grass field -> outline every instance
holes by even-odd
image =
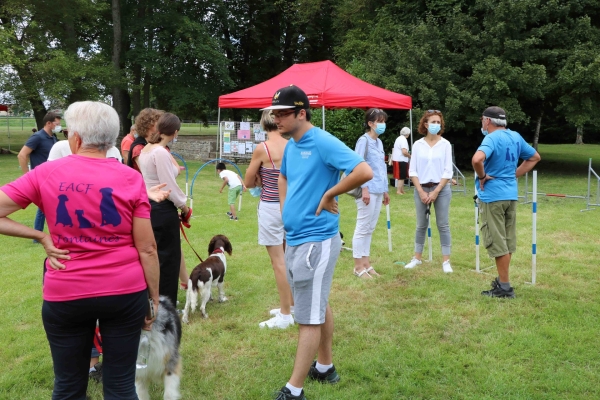
[[[518,250],[511,265],[511,280],[518,298],[511,300],[482,298],[480,291],[488,288],[494,274],[475,274],[473,185],[472,172],[467,174],[467,196],[455,192],[450,212],[454,274],[442,274],[438,231],[433,227],[433,261],[408,271],[394,262],[408,262],[412,256],[415,221],[413,195],[391,196],[393,252],[388,252],[385,209],[379,220],[372,245],[372,264],[383,276],[370,282],[357,279],[352,275],[352,254],[343,250],[337,265],[330,300],[335,315],[334,361],[342,380],[336,387],[306,382],[305,391],[308,399],[600,399],[600,351],[597,338],[600,321],[600,297],[597,261],[600,257],[600,209],[580,213],[586,202],[582,200],[540,197],[538,201],[538,273],[536,286],[526,284],[531,278],[531,205],[518,205]],[[188,236],[202,256],[212,235],[222,232],[232,240],[234,253],[229,259],[225,287],[229,302],[208,304],[208,320],[193,314],[189,325],[184,326],[181,351],[185,365],[180,389],[184,399],[266,399],[289,379],[296,349],[297,327],[283,331],[260,330],[257,323],[267,319],[269,309],[277,306],[277,294],[267,252],[256,243],[256,199],[244,194],[239,223],[226,220],[226,194],[218,195],[220,183],[211,167],[200,172],[193,191],[195,213]],[[53,382],[52,363],[40,316],[42,249],[23,239],[0,237],[4,268],[0,285],[0,399],[33,399],[50,398]],[[596,170],[600,170],[600,146],[540,145],[539,192],[585,194],[588,157],[594,157]],[[340,197],[341,229],[350,248],[357,207],[348,196]],[[0,185],[20,176],[16,156],[0,156]],[[14,219],[32,226],[35,209],[34,205],[13,215]],[[189,271],[198,262],[186,243],[184,249]],[[101,386],[90,381],[89,397],[101,400]],[[151,392],[154,400],[163,398],[160,384]],[[201,163],[189,162],[190,178]],[[482,266],[493,265],[483,251]],[[185,302],[185,293],[179,292],[179,302]]]
[[[10,118],[8,119],[0,117],[0,147],[9,149],[16,151],[20,150],[32,133],[32,128],[36,127],[35,119],[31,118]],[[218,135],[218,127],[216,123],[205,127],[202,123],[182,123],[180,135]]]

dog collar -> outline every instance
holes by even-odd
[[[219,249],[215,249],[212,253],[213,254],[223,253],[223,251],[220,247]]]

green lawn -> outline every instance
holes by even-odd
[[[531,205],[518,205],[518,251],[513,258],[510,277],[518,298],[511,300],[482,298],[480,291],[488,288],[494,274],[475,274],[473,184],[472,171],[466,171],[468,195],[454,194],[450,215],[453,240],[453,275],[442,274],[438,231],[433,227],[433,261],[408,271],[393,262],[408,262],[412,256],[415,220],[412,194],[391,197],[393,252],[388,252],[385,209],[379,220],[372,245],[372,265],[384,276],[369,282],[353,277],[351,252],[343,251],[337,265],[330,300],[335,315],[334,361],[342,379],[335,387],[306,382],[305,391],[308,399],[600,399],[600,350],[598,346],[598,327],[600,323],[600,295],[596,260],[600,257],[600,209],[580,213],[586,202],[582,200],[540,197],[538,201],[538,273],[535,287],[526,283],[531,280]],[[235,252],[229,259],[225,287],[229,302],[208,304],[208,320],[193,314],[189,325],[184,326],[181,350],[184,362],[181,390],[184,399],[265,399],[287,382],[293,365],[298,327],[283,331],[259,330],[258,323],[268,318],[268,310],[277,306],[277,293],[266,249],[256,244],[256,200],[245,193],[237,224],[226,219],[226,194],[218,194],[220,183],[211,166],[200,173],[194,187],[194,216],[188,236],[202,256],[212,235],[222,233],[230,237]],[[52,363],[40,316],[43,249],[24,239],[0,237],[4,265],[0,287],[0,399],[33,399],[50,398],[53,382]],[[587,159],[593,156],[595,169],[600,171],[600,146],[540,146],[539,192],[576,194],[586,193]],[[348,196],[340,197],[341,230],[351,248],[356,206]],[[20,175],[16,156],[0,156],[0,183],[7,183]],[[14,214],[14,219],[32,226],[35,206]],[[183,249],[190,272],[197,261],[186,243]],[[100,386],[91,381],[88,393],[92,399],[102,399]],[[152,399],[162,399],[162,387],[158,384],[152,393]],[[190,161],[190,179],[201,164]],[[484,254],[481,259],[484,267],[493,264]],[[185,302],[185,293],[179,292],[179,302]]]
[[[9,118],[7,122],[6,117],[0,117],[0,147],[13,150],[18,152],[32,134],[32,128],[36,127],[35,119],[31,118]],[[180,135],[218,135],[218,128],[217,124],[206,126],[200,123],[182,123]]]

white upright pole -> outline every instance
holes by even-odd
[[[592,158],[589,159],[588,172],[588,176],[587,195],[587,203],[586,205],[587,209],[590,209],[591,199],[591,180],[592,162]]]
[[[412,152],[413,144],[413,132],[412,115],[412,109],[409,110],[410,122],[411,140],[411,149],[410,149]]]
[[[412,152],[413,148],[413,132],[412,113],[412,107],[409,111],[409,121],[410,131],[411,141],[410,152]],[[410,177],[408,179],[408,186],[410,189],[410,187],[412,183]],[[402,184],[403,186],[403,182],[402,180]]]
[[[537,219],[537,172],[535,169],[533,172],[533,183],[532,206],[532,284],[536,284],[536,265],[537,245],[536,241]]]
[[[323,104],[322,109],[322,129],[325,130],[325,107]]]
[[[221,146],[222,140],[221,136],[220,113],[220,106],[218,109],[218,138],[219,144],[218,142],[219,149],[219,153],[218,151],[219,156],[218,159],[222,158],[222,152],[221,154],[222,148],[222,144]],[[210,154],[209,157],[210,159]]]
[[[480,240],[479,231],[479,214],[478,199],[476,199],[475,202],[475,239],[476,261],[476,272],[480,273],[480,265],[479,244]]]
[[[240,193],[239,199],[238,212],[241,211],[242,203],[242,197],[243,193],[244,192]]]
[[[387,222],[388,240],[388,244],[389,252],[392,252],[392,242],[391,227],[390,208],[388,203],[386,206]]]

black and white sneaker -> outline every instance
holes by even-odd
[[[225,214],[230,217],[232,216],[232,213],[229,211]]]
[[[89,379],[93,380],[99,383],[103,382],[102,381],[102,363],[97,363],[93,366],[94,370],[89,372]]]
[[[304,393],[303,389],[298,397],[291,394],[291,391],[285,386],[277,392],[275,394],[274,400],[306,400]]]
[[[515,298],[514,290],[511,286],[509,290],[503,290],[499,282],[498,278],[495,278],[491,285],[493,287],[489,290],[483,291],[480,293],[485,296],[491,297],[502,298]]]
[[[314,361],[309,370],[308,377],[313,380],[315,380],[321,383],[335,384],[340,381],[340,377],[337,372],[334,365],[326,371],[322,373],[317,370],[316,365],[316,361]]]

